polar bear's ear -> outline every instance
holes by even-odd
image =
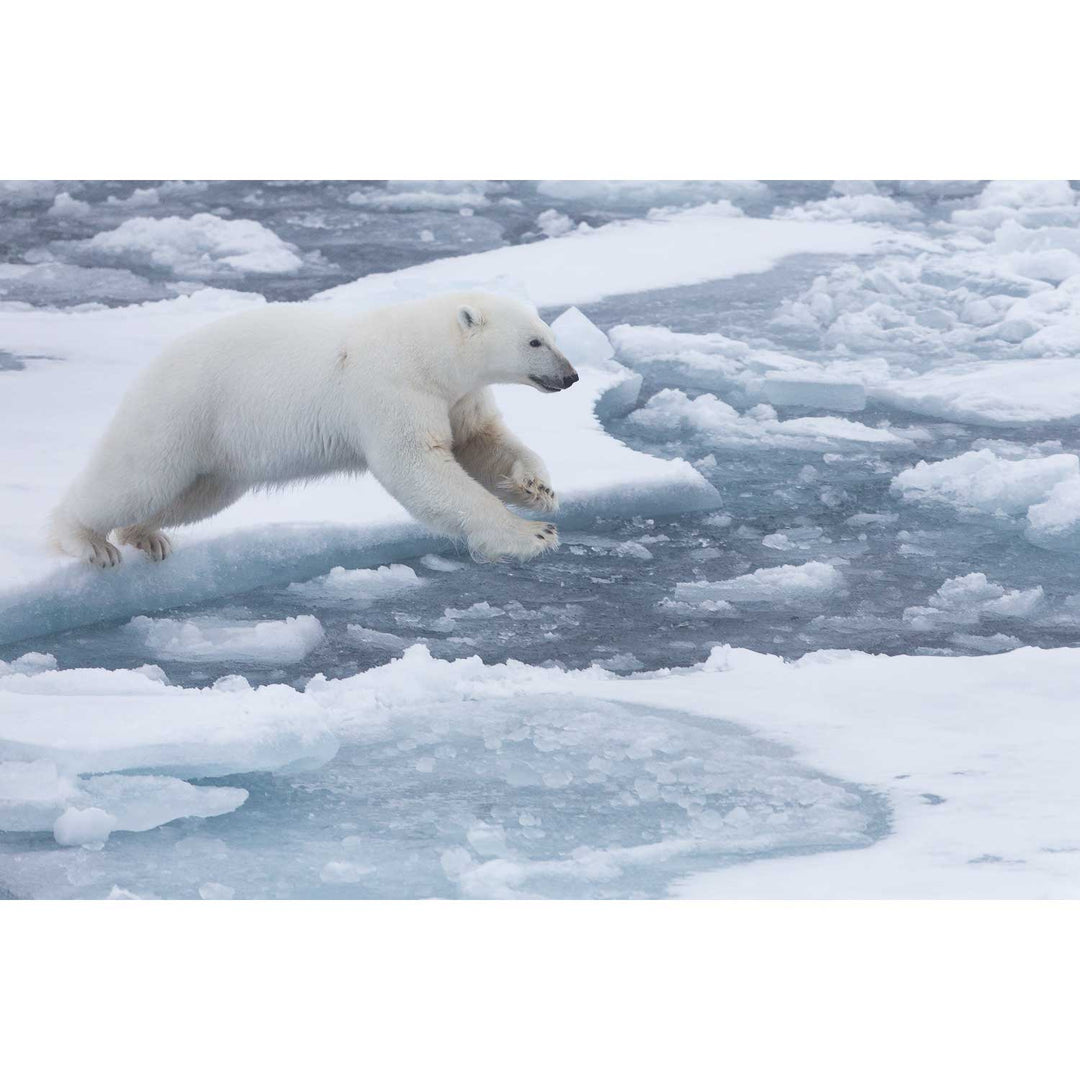
[[[476,309],[468,305],[464,305],[458,309],[458,320],[462,329],[467,332],[472,332],[478,329],[482,326],[484,321],[480,312]]]

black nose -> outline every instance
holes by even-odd
[[[562,377],[562,385],[563,389],[568,388],[579,380],[579,376],[576,372],[572,372],[569,374]]]

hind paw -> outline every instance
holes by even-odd
[[[163,561],[172,551],[171,543],[166,535],[160,532],[148,532],[133,530],[122,530],[119,534],[119,538],[122,543],[130,545],[143,552],[153,562]]]
[[[82,556],[89,564],[102,569],[112,568],[120,565],[122,558],[119,549],[107,540],[94,538],[86,540],[83,547]]]

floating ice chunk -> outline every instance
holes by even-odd
[[[72,807],[64,811],[56,821],[53,830],[55,841],[62,846],[77,846],[100,847],[109,837],[116,824],[115,818],[102,809],[95,807],[91,807],[81,810]]]
[[[898,446],[909,445],[909,440],[903,435],[884,428],[874,427],[836,417],[825,416],[794,418],[776,423],[775,430],[781,437],[804,436],[841,443],[848,442]]]
[[[130,218],[114,229],[99,233],[87,240],[53,242],[48,250],[75,259],[123,259],[126,265],[158,270],[167,269],[179,275],[200,280],[244,274],[289,274],[303,268],[304,262],[293,246],[282,241],[274,232],[255,221],[243,219],[227,220],[209,213],[198,213],[190,218],[170,217],[160,218],[138,217]]]
[[[144,897],[136,893],[117,885],[113,885],[106,897],[107,900],[116,900],[135,901],[144,899]]]
[[[248,792],[233,788],[197,787],[172,777],[103,775],[79,779],[61,772],[54,761],[44,759],[30,762],[12,761],[0,762],[0,831],[39,831],[51,829],[59,814],[70,809],[81,811],[95,807],[109,814],[112,820],[111,831],[143,831],[182,817],[209,817],[231,812],[245,801]]]
[[[933,463],[923,461],[897,475],[891,483],[891,490],[907,501],[946,504],[962,511],[975,511],[1011,517],[1027,512],[1029,507],[1046,499],[1054,488],[1063,481],[1080,479],[1080,458],[1073,454],[1056,454],[1049,457],[1012,460],[1000,456],[990,449],[985,448]]]
[[[0,676],[0,742],[5,760],[19,762],[52,761],[64,775],[136,770],[184,778],[220,776],[259,770],[288,771],[317,767],[334,757],[338,743],[326,724],[325,714],[312,698],[283,685],[225,690],[177,688],[161,681],[160,671],[74,669],[62,671]]]
[[[79,218],[87,216],[90,212],[91,208],[87,202],[75,198],[66,192],[60,192],[56,196],[51,207],[47,212],[47,216],[58,218]]]
[[[993,206],[1023,207],[1073,205],[1077,200],[1077,193],[1066,180],[1023,181],[995,180],[988,183],[976,199],[976,205],[982,208]]]
[[[484,182],[420,182],[390,181],[385,189],[353,191],[347,198],[348,203],[354,206],[397,212],[434,210],[439,211],[458,211],[462,209],[479,209],[490,205]]]
[[[43,180],[0,180],[0,205],[12,207],[24,207],[53,200],[57,194],[58,182]]]
[[[852,515],[845,519],[845,524],[855,527],[862,527],[870,525],[884,525],[897,523],[898,515],[894,513],[889,513],[857,513]]]
[[[658,436],[705,435],[713,442],[730,445],[753,445],[787,447],[794,449],[819,450],[833,446],[858,443],[910,447],[910,440],[885,428],[875,428],[838,417],[827,416],[794,418],[781,421],[772,406],[758,405],[740,415],[733,407],[712,394],[702,394],[693,399],[678,389],[663,389],[627,418],[630,423]]]
[[[465,619],[470,620],[480,619],[484,620],[494,618],[505,613],[503,608],[491,605],[488,601],[474,602],[469,608],[464,609],[446,608],[444,612],[444,618],[451,620]]]
[[[633,653],[625,652],[613,654],[609,657],[602,658],[594,662],[600,667],[613,672],[630,672],[642,670],[645,666]]]
[[[438,572],[453,572],[463,568],[464,564],[432,553],[423,556],[420,560],[421,565],[428,569]]]
[[[982,653],[992,654],[1011,651],[1023,647],[1023,642],[1014,636],[1001,633],[996,633],[990,636],[960,633],[955,633],[949,639],[950,643],[959,647]]]
[[[614,355],[615,351],[606,334],[597,327],[576,307],[570,307],[550,324],[558,346],[574,365],[604,366]]]
[[[152,282],[123,268],[83,267],[52,261],[33,264],[0,263],[0,300],[21,301],[42,305],[68,305],[81,302],[135,302],[162,299],[199,288],[195,282],[189,285]]]
[[[342,860],[335,860],[326,863],[320,872],[319,877],[322,882],[332,884],[350,884],[359,882],[366,876],[374,872],[373,867]]]
[[[642,542],[632,540],[620,541],[610,538],[585,534],[567,533],[563,536],[564,543],[579,555],[586,549],[599,553],[638,559],[645,561],[653,558],[652,554]]]
[[[1050,490],[1045,500],[1028,507],[1026,536],[1029,541],[1041,547],[1054,550],[1080,550],[1080,477],[1074,474],[1064,479]]]
[[[347,632],[350,639],[360,644],[390,651],[401,651],[408,646],[409,642],[395,634],[378,631],[354,624],[347,624]]]
[[[113,195],[108,196],[106,200],[106,206],[127,210],[157,206],[161,203],[160,196],[162,191],[169,193],[171,184],[167,183],[160,190],[154,187],[146,188],[136,188],[127,196],[123,198]]]
[[[763,546],[776,550],[808,549],[821,541],[825,531],[821,527],[813,526],[799,526],[764,536],[761,541]]]
[[[676,215],[684,219],[696,217],[701,218],[745,218],[745,212],[728,199],[721,199],[712,201],[683,210],[670,206],[651,208],[646,215],[646,220],[666,220]]]
[[[759,181],[616,181],[557,180],[538,182],[537,189],[539,194],[555,201],[581,203],[621,209],[638,210],[654,207],[704,203],[716,199],[726,199],[736,203],[751,204],[763,202],[770,195],[767,186]]]
[[[136,616],[128,625],[152,654],[159,659],[195,661],[218,661],[233,660],[259,664],[279,664],[296,663],[320,644],[325,636],[321,623],[313,615],[304,615],[273,621],[232,623],[212,618],[182,620]]]
[[[235,895],[235,888],[216,882],[207,882],[200,886],[198,891],[201,899],[208,900],[232,900]]]
[[[80,792],[70,800],[77,805],[88,800],[114,817],[113,831],[145,831],[174,820],[189,817],[208,818],[233,812],[247,800],[248,791],[238,788],[193,785],[177,778],[165,776],[133,776],[104,774],[79,780]]]
[[[975,197],[972,208],[961,208],[953,212],[951,220],[957,226],[993,231],[1006,222],[1018,222],[1025,225],[1080,224],[1077,203],[1077,194],[1066,181],[992,181]]]
[[[51,828],[58,815],[64,810],[80,790],[73,778],[60,772],[53,761],[42,759],[30,761],[0,761],[0,831],[33,831]]]
[[[575,223],[570,217],[554,209],[547,209],[539,214],[536,220],[536,225],[547,237],[556,237],[565,235],[575,229]]]
[[[1044,604],[1044,592],[1041,586],[1026,590],[1009,589],[988,580],[984,573],[971,573],[966,575],[949,579],[929,598],[927,606],[908,607],[903,614],[903,620],[911,629],[920,632],[934,632],[944,627],[977,625],[982,619],[1028,619]]]
[[[778,219],[818,221],[857,221],[902,223],[921,218],[921,212],[911,203],[876,193],[864,192],[835,196],[776,211],[773,216]]]
[[[423,581],[412,568],[401,564],[392,564],[373,568],[363,568],[347,570],[342,566],[335,567],[327,574],[307,582],[293,583],[288,586],[288,591],[306,599],[323,602],[341,601],[357,606],[366,606],[402,591],[423,585]]]
[[[681,582],[675,585],[674,601],[693,604],[708,601],[760,604],[799,604],[809,601],[816,601],[840,591],[844,584],[843,574],[830,564],[816,561],[798,565],[785,565],[761,569],[728,580]]]
[[[814,374],[802,372],[796,375],[774,372],[766,373],[764,387],[766,401],[775,406],[790,406],[824,408],[840,412],[860,411],[865,407],[867,398],[866,388],[862,380],[846,380],[824,371]]]
[[[878,186],[873,180],[834,180],[831,186],[832,194],[840,196],[875,195],[880,194]]]
[[[766,379],[773,373],[810,379],[839,377],[836,372],[828,372],[818,364],[769,349],[752,348],[745,343],[717,333],[697,334],[674,332],[664,327],[620,325],[611,330],[609,336],[621,359],[635,367],[679,378],[683,383],[735,396],[741,402],[752,403],[767,400],[764,388]]]
[[[469,827],[466,833],[466,839],[477,854],[484,856],[502,856],[507,854],[506,834],[503,827],[482,821],[478,821]]]
[[[0,676],[11,674],[32,674],[43,671],[55,670],[58,665],[54,655],[35,652],[28,652],[10,662],[0,661]]]

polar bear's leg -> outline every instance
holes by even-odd
[[[558,500],[543,461],[537,454],[522,443],[504,424],[488,390],[474,395],[455,412],[454,455],[465,470],[484,487],[507,502],[531,509],[550,512],[558,508]]]
[[[52,537],[54,545],[57,549],[77,559],[102,569],[118,566],[122,560],[118,548],[108,541],[107,534],[76,522],[68,521],[57,516],[54,520],[52,528]]]
[[[122,528],[118,534],[119,541],[144,551],[152,561],[162,561],[171,553],[172,545],[168,537],[160,531],[162,526],[193,523],[211,516],[235,502],[246,491],[244,486],[221,477],[205,474],[197,477],[170,501],[142,523]]]
[[[107,539],[113,529],[152,518],[157,507],[175,496],[176,491],[183,487],[184,481],[167,475],[157,476],[150,468],[140,471],[132,468],[130,462],[117,462],[108,454],[99,454],[75,483],[53,515],[51,529],[53,544],[60,551],[100,568],[114,567],[121,562],[120,551]]]
[[[163,533],[149,526],[138,525],[128,527],[118,530],[117,537],[120,544],[132,546],[142,551],[154,562],[162,561],[172,552],[172,544],[168,537]]]
[[[153,523],[157,526],[190,524],[212,516],[236,502],[247,491],[247,485],[215,474],[201,474],[155,515]]]
[[[417,519],[435,532],[464,539],[478,561],[493,561],[505,557],[528,559],[559,546],[555,525],[521,518],[509,512],[499,500],[470,476],[455,457],[451,449],[449,425],[444,422],[445,430],[435,423],[426,429],[395,432],[384,430],[382,438],[373,439],[367,455],[369,468],[382,485]]]

